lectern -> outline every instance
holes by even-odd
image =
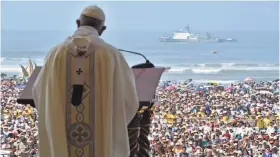
[[[158,85],[161,76],[165,69],[161,67],[152,67],[146,68],[142,65],[132,67],[135,78],[136,85],[138,97],[140,102],[139,103],[139,107],[138,112],[132,121],[128,126],[128,130],[130,139],[131,156],[136,156],[137,154],[141,154],[141,156],[149,156],[150,146],[148,138],[149,131],[150,125],[151,107],[152,107],[155,94],[157,85]],[[25,88],[20,96],[16,101],[20,104],[29,104],[33,107],[36,107],[32,97],[32,88],[37,77],[42,67],[37,67],[33,72]]]
[[[28,104],[32,106],[33,107],[35,107],[35,104],[32,97],[32,88],[39,73],[42,67],[36,67],[33,72],[28,81],[27,84],[22,92],[20,96],[17,100],[17,103],[22,104]]]

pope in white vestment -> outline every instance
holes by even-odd
[[[78,26],[79,26],[74,35],[70,37],[50,51],[35,83],[32,91],[34,100],[39,116],[39,153],[40,157],[128,157],[130,152],[129,145],[127,126],[136,114],[139,104],[135,84],[135,80],[133,74],[124,57],[117,49],[103,41],[99,36],[102,32],[94,27],[83,25],[81,17]],[[105,16],[102,10],[96,6],[89,6],[84,9],[81,15],[84,18],[93,18],[105,22]],[[74,105],[72,98],[74,85],[82,86],[81,103]],[[79,96],[73,96],[77,101]]]

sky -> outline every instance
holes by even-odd
[[[279,24],[279,6],[278,2],[203,2],[130,2],[126,1],[118,2],[79,2],[56,2],[52,1],[48,2],[16,2],[2,1],[2,7],[1,11],[2,19],[2,30],[74,30],[76,27],[75,21],[79,16],[83,8],[88,5],[97,5],[103,9],[106,15],[106,24],[109,30],[148,30],[157,31],[179,29],[188,25],[197,30],[240,31],[274,31],[278,30]]]

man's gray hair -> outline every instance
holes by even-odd
[[[103,26],[104,25],[104,21],[96,19],[97,18],[88,17],[90,16],[81,15],[80,18],[80,25],[83,26],[91,26],[95,28],[98,28]]]

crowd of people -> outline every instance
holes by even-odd
[[[196,85],[189,82],[173,82],[167,81],[161,82],[157,90],[157,102],[154,106],[152,119],[151,132],[149,136],[151,147],[151,155],[155,157],[181,157],[204,156],[214,156],[271,157],[280,156],[279,151],[279,139],[280,129],[278,125],[280,116],[279,107],[279,80],[267,82],[242,82],[231,84],[226,88],[215,83],[200,85]],[[22,80],[12,80],[1,80],[1,150],[9,150],[11,154],[22,157],[27,156],[35,156],[38,150],[38,119],[36,110],[29,106],[18,104],[16,100],[23,89],[26,82]]]
[[[1,150],[2,154],[9,154],[9,156],[31,157],[35,155],[37,151],[37,146],[38,142],[37,138],[38,132],[38,124],[36,110],[31,107],[32,106],[19,104],[15,101],[19,96],[20,93],[23,89],[26,83],[24,80],[14,79],[2,79],[1,82],[1,142]]]
[[[151,130],[149,137],[152,149],[151,156],[168,157],[211,156],[268,157],[275,157],[280,156],[279,151],[279,94],[279,80],[267,82],[260,82],[256,83],[251,79],[247,82],[242,82],[231,84],[226,88],[215,83],[211,83],[197,86],[187,82],[174,82],[166,81],[161,83],[157,91],[157,97],[158,103],[155,104],[153,111]]]

